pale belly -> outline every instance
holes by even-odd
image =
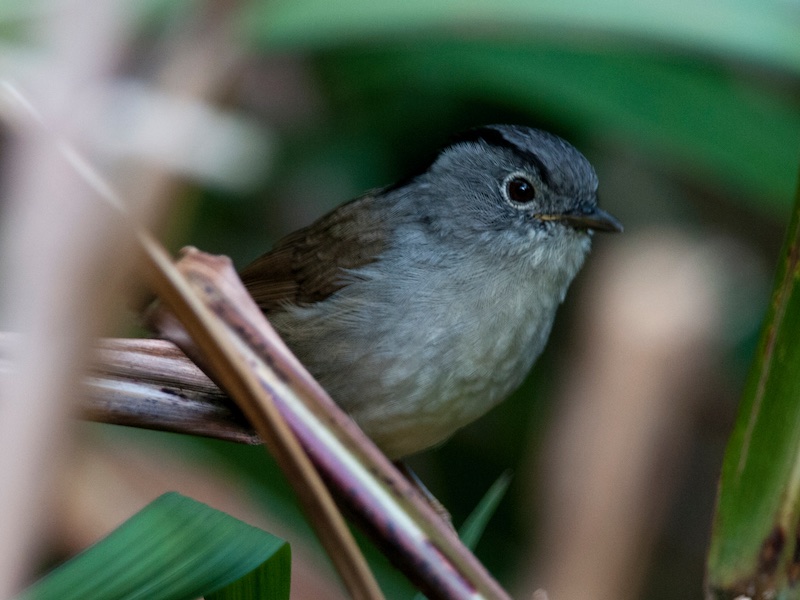
[[[588,243],[575,247],[575,258],[568,269],[551,273],[522,268],[516,277],[498,277],[496,265],[488,261],[479,274],[474,269],[466,279],[460,269],[454,276],[399,266],[391,271],[402,276],[388,280],[375,276],[366,268],[359,272],[361,278],[320,304],[293,308],[269,318],[295,353],[336,402],[340,404],[391,459],[413,454],[442,442],[460,428],[480,417],[518,387],[544,348],[557,308],[588,247]]]
[[[430,341],[427,347],[418,346],[405,354],[403,359],[385,363],[380,368],[380,383],[367,402],[351,402],[343,398],[341,403],[365,431],[389,457],[399,457],[415,453],[443,442],[459,429],[477,419],[513,392],[521,383],[545,346],[555,311],[554,307],[543,314],[533,315],[525,322],[511,326],[490,320],[460,335],[444,336],[442,340]],[[373,379],[369,376],[365,377],[354,375],[354,379]],[[367,369],[377,366],[364,364]],[[355,364],[353,373],[360,369]]]

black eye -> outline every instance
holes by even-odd
[[[522,203],[527,203],[533,200],[536,196],[536,190],[532,182],[523,176],[515,176],[506,181],[506,192],[509,199],[515,202]]]

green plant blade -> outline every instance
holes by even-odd
[[[510,472],[505,472],[492,484],[473,511],[469,515],[459,530],[459,536],[463,542],[470,550],[474,550],[487,525],[505,494],[511,481],[511,476]]]
[[[795,205],[777,275],[772,299],[755,359],[746,384],[737,420],[724,460],[711,542],[707,562],[707,583],[713,598],[732,598],[737,596],[795,598],[800,590],[796,585],[800,572],[800,537],[797,532],[800,519],[800,336],[800,187],[798,187]]]
[[[21,595],[21,600],[136,599],[159,600],[196,598],[207,595],[216,599],[242,598],[272,600],[289,600],[290,555],[287,543],[268,533],[244,523],[218,510],[176,493],[168,493],[156,499],[105,538],[41,579]]]
[[[548,116],[570,126],[605,135],[624,136],[646,149],[660,162],[685,171],[701,181],[709,176],[736,199],[755,193],[757,200],[750,208],[786,217],[790,205],[800,138],[800,112],[796,101],[773,95],[708,64],[691,63],[639,47],[603,49],[543,43],[506,43],[439,39],[370,49],[358,48],[331,54],[322,63],[331,80],[351,97],[360,93],[366,98],[397,98],[408,93],[481,99]]]
[[[259,567],[219,591],[204,595],[206,600],[257,600],[261,599],[280,600],[288,600],[290,595],[291,551],[289,544],[284,544],[265,562]]]
[[[699,51],[738,55],[800,72],[800,47],[797,43],[796,20],[786,4],[775,0],[764,1],[747,0],[701,4],[687,0],[676,0],[670,3],[642,3],[635,0],[619,0],[613,3],[581,0],[498,0],[487,2],[408,0],[404,2],[377,2],[373,0],[342,0],[334,3],[323,0],[281,0],[283,1],[253,3],[254,14],[246,16],[250,27],[268,43],[283,47],[331,45],[407,34],[414,31],[429,34],[436,31],[451,31],[455,28],[475,33],[485,31],[509,37],[569,36],[587,32],[639,38],[644,37],[658,41],[696,47]]]
[[[493,483],[464,522],[458,532],[461,540],[468,549],[474,550],[487,525],[505,494],[511,481],[511,472],[505,472]],[[426,596],[421,593],[414,595],[414,600],[425,600]]]
[[[255,42],[273,50],[314,51],[320,56],[342,56],[332,71],[352,63],[356,77],[341,86],[356,95],[373,73],[382,73],[388,84],[371,97],[398,98],[406,90],[429,91],[439,97],[485,98],[603,134],[626,137],[650,151],[655,161],[688,171],[701,181],[709,175],[736,199],[756,195],[749,209],[768,210],[782,218],[788,213],[800,131],[800,110],[791,90],[768,84],[761,77],[734,76],[735,61],[758,62],[785,73],[800,73],[800,46],[796,19],[787,13],[786,4],[775,0],[727,2],[706,6],[684,0],[668,5],[621,0],[615,3],[551,0],[532,2],[517,0],[466,4],[460,0],[395,2],[287,0],[266,3],[254,2],[245,11],[241,20]],[[371,72],[358,71],[373,61]],[[385,51],[395,47],[395,58]]]

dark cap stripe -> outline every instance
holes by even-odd
[[[484,126],[467,130],[455,136],[451,140],[453,144],[461,142],[475,142],[482,141],[490,145],[510,150],[520,158],[525,161],[529,162],[535,166],[542,181],[547,185],[551,185],[551,174],[546,166],[537,155],[519,146],[512,141],[507,139],[500,130],[490,126]]]

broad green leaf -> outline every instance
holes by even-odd
[[[786,2],[746,0],[699,3],[682,0],[667,4],[618,0],[611,2],[568,0],[469,2],[454,0],[392,2],[353,0],[332,3],[322,0],[282,0],[252,3],[242,18],[253,38],[269,50],[313,51],[324,57],[346,49],[332,68],[356,73],[348,82],[353,95],[379,73],[384,76],[383,98],[393,98],[412,88],[465,98],[481,98],[560,121],[574,127],[630,140],[651,154],[654,161],[688,171],[700,182],[709,176],[735,199],[757,198],[752,208],[766,209],[783,218],[787,211],[800,144],[800,106],[791,91],[757,76],[749,80],[743,66],[754,61],[783,73],[800,74],[800,23]],[[741,67],[737,77],[731,69],[734,59]]]
[[[414,33],[449,33],[455,29],[472,33],[540,40],[545,38],[577,36],[588,33],[651,39],[659,44],[670,43],[691,47],[699,51],[741,56],[800,72],[800,49],[796,6],[776,0],[715,1],[702,3],[685,0],[643,3],[636,0],[595,1],[575,0],[498,0],[479,2],[459,0],[409,0],[402,2],[367,0],[277,0],[254,3],[254,12],[247,17],[248,24],[263,41],[275,46],[313,48]]]
[[[283,540],[201,503],[176,493],[168,493],[155,500],[102,540],[49,574],[22,594],[20,600],[80,600],[144,599],[151,600],[192,599],[207,595],[217,600],[233,598],[289,600],[290,556],[288,546]]]
[[[289,544],[283,544],[272,557],[261,566],[217,592],[210,593],[205,595],[205,600],[257,600],[261,599],[280,600],[288,600],[290,595],[291,552]]]
[[[737,421],[724,460],[712,537],[707,563],[707,582],[715,598],[732,598],[736,596],[794,598],[798,596],[797,580],[800,575],[800,537],[797,532],[800,518],[800,187],[798,187],[795,205],[775,283],[772,300],[754,362],[745,387]]]
[[[337,52],[322,63],[334,82],[349,92],[349,98],[360,93],[368,97],[394,98],[408,92],[476,98],[542,114],[584,130],[616,137],[625,137],[646,148],[657,162],[686,170],[701,180],[711,177],[736,200],[753,193],[771,203],[766,207],[782,218],[786,213],[793,188],[800,145],[800,106],[796,101],[766,94],[735,79],[721,69],[652,52],[608,49],[601,51],[556,45],[439,41],[419,42],[410,47],[395,46]]]
[[[358,50],[343,58],[371,57],[379,49],[384,76],[398,89],[431,87],[463,97],[481,97],[535,113],[544,113],[571,125],[631,139],[671,166],[681,167],[700,177],[710,175],[737,199],[754,194],[768,201],[773,211],[783,217],[793,182],[794,167],[800,148],[800,108],[791,88],[756,73],[750,81],[740,76],[751,60],[785,73],[800,74],[800,20],[785,0],[718,0],[709,4],[680,0],[667,4],[618,0],[611,2],[568,0],[469,2],[453,0],[395,2],[358,0],[278,0],[251,2],[240,16],[254,40],[271,50],[313,51],[320,55],[345,48]],[[732,77],[731,64],[719,64],[718,58],[741,60],[739,77]],[[150,0],[146,3],[172,12],[174,3]],[[393,45],[398,52],[387,58],[384,51]],[[194,0],[182,0],[179,5],[190,8]],[[369,66],[369,60],[354,60],[354,64]],[[360,78],[356,76],[353,89],[358,90]],[[155,11],[167,21],[167,12]]]

